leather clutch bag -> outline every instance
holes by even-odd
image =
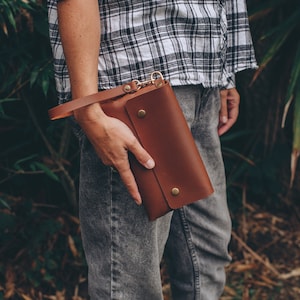
[[[119,119],[129,126],[142,145],[155,160],[155,168],[148,170],[138,163],[134,156],[129,154],[130,164],[138,186],[149,220],[154,220],[170,211],[204,198],[213,193],[213,189],[209,177],[177,99],[168,81],[164,80],[160,72],[153,72],[149,81],[142,82],[135,80],[129,83],[85,97],[73,100],[57,106],[49,110],[49,115],[52,120],[72,115],[73,111],[81,107],[98,102],[106,114]]]

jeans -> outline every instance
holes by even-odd
[[[205,89],[201,86],[173,87],[195,138],[215,190],[214,194],[207,199],[199,201],[182,209],[170,213],[154,221],[149,222],[143,206],[137,206],[128,193],[121,181],[118,173],[108,166],[102,164],[83,132],[77,128],[76,132],[79,138],[81,155],[80,166],[79,211],[83,244],[88,267],[89,294],[92,300],[163,300],[160,273],[160,263],[166,246],[166,256],[168,260],[172,287],[173,299],[180,300],[198,299],[205,300],[217,300],[222,292],[225,280],[224,267],[230,260],[227,250],[231,230],[229,216],[226,202],[225,179],[218,135],[216,129],[218,121],[218,113],[220,105],[219,93],[218,89]]]
[[[173,87],[191,130],[214,188],[214,193],[206,199],[194,203],[175,211],[172,218],[170,233],[167,243],[165,254],[168,266],[172,290],[172,300],[218,300],[223,292],[225,281],[225,272],[224,267],[232,260],[228,254],[228,245],[231,234],[231,221],[227,205],[225,176],[219,138],[216,128],[218,124],[220,101],[218,89],[207,89],[196,87]]]

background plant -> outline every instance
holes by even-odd
[[[300,41],[299,37],[300,23],[300,8],[299,1],[293,0],[286,1],[282,0],[270,0],[254,6],[250,18],[253,22],[263,19],[267,19],[272,27],[268,26],[262,31],[262,35],[259,40],[264,43],[268,43],[268,46],[260,62],[260,66],[253,78],[253,82],[269,64],[274,63],[280,66],[277,75],[285,77],[285,84],[276,87],[278,94],[283,95],[281,101],[285,104],[284,108],[281,125],[285,126],[290,108],[292,111],[290,116],[293,120],[293,133],[291,157],[291,186],[295,178],[297,163],[300,152]]]
[[[77,145],[74,141],[70,127],[66,121],[49,123],[47,113],[47,108],[56,104],[56,98],[51,56],[48,34],[47,13],[45,3],[41,1],[26,0],[0,0],[0,138],[1,142],[0,155],[0,299],[40,299],[42,294],[51,296],[60,293],[70,298],[77,294],[76,290],[86,273],[80,238],[79,222],[76,216],[77,207],[76,194],[77,168]]]
[[[238,75],[238,86],[241,96],[241,110],[237,125],[226,135],[222,138],[222,142],[228,180],[227,190],[233,225],[232,239],[230,247],[234,262],[227,268],[228,282],[223,299],[249,299],[253,300],[268,299],[276,300],[299,299],[299,267],[300,263],[298,230],[300,217],[299,202],[299,193],[300,187],[298,158],[299,154],[299,69],[300,65],[299,56],[299,1],[263,0],[248,0],[250,22],[259,68],[256,72],[244,72]]]
[[[250,0],[248,2],[250,23],[259,67],[256,72],[250,71],[238,75],[238,88],[241,94],[241,112],[238,123],[232,131],[222,138],[225,158],[228,174],[228,191],[231,199],[240,198],[244,192],[261,203],[276,205],[285,205],[294,203],[298,201],[297,192],[299,188],[299,177],[296,172],[300,144],[300,117],[299,102],[300,62],[299,58],[300,46],[299,42],[300,12],[299,1],[268,0],[264,1]]]

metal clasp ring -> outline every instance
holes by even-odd
[[[150,78],[153,85],[156,79],[158,79],[157,77],[161,78],[161,80],[164,80],[164,78],[161,72],[159,71],[155,71],[151,73],[151,77]]]
[[[151,84],[155,84],[155,81],[159,78],[161,78],[161,80],[164,80],[164,78],[161,72],[159,71],[155,71],[151,73],[150,80],[143,81],[137,80],[133,80],[133,82],[135,82],[137,86],[137,88],[138,90],[146,86]]]

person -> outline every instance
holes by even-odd
[[[128,152],[132,153],[145,168],[155,168],[155,162],[148,151],[143,148],[128,127],[120,121],[106,115],[98,104],[93,104],[74,112],[74,130],[79,139],[81,157],[80,162],[79,208],[83,244],[89,271],[89,292],[91,299],[157,300],[163,298],[160,274],[160,263],[164,252],[168,260],[173,300],[199,299],[204,300],[220,299],[225,283],[224,266],[230,262],[228,251],[231,229],[231,222],[227,205],[225,175],[220,145],[219,136],[228,131],[238,118],[239,95],[235,87],[235,74],[245,69],[257,67],[248,22],[246,3],[242,0],[166,1],[106,0],[48,0],[49,32],[53,52],[55,76],[59,103],[78,98],[137,79],[143,81],[154,71],[160,71],[172,85],[200,152],[214,188],[214,193],[208,197],[150,222],[142,205],[142,200],[128,161]]]

